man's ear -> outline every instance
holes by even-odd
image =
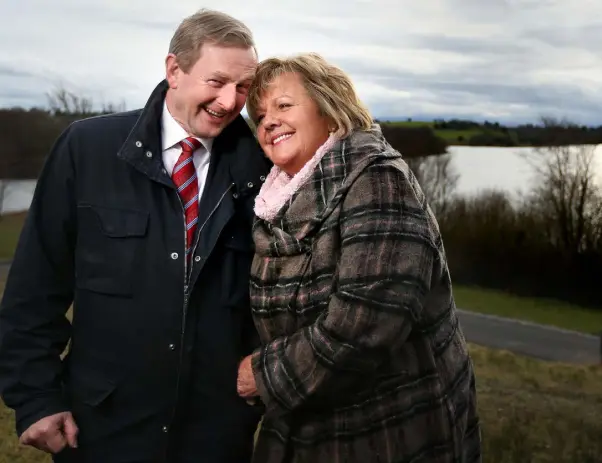
[[[166,57],[165,61],[166,75],[166,79],[168,83],[170,88],[175,89],[178,87],[179,76],[182,71],[178,64],[176,56],[172,53],[169,53]]]

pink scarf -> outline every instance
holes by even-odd
[[[255,204],[254,211],[257,216],[267,221],[272,221],[276,215],[284,205],[295,193],[302,186],[309,180],[322,158],[333,146],[337,139],[332,133],[324,144],[320,146],[314,155],[303,167],[299,172],[292,177],[275,165],[272,168],[255,200]]]

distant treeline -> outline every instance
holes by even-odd
[[[545,119],[540,125],[531,124],[509,127],[504,126],[497,122],[478,122],[456,119],[427,122],[408,121],[378,121],[382,126],[384,135],[391,144],[408,158],[445,154],[449,145],[500,146],[504,147],[521,146],[549,146],[602,143],[602,127],[586,127],[567,123],[555,124],[553,130]],[[83,118],[111,113],[124,108],[110,105],[104,107],[99,111],[93,110],[91,101],[60,89],[49,97],[49,108],[36,108],[32,109],[14,108],[0,109],[0,178],[10,178],[14,179],[37,178],[45,158],[57,137],[72,122]]]
[[[114,108],[108,108],[99,112],[93,111],[85,105],[78,103],[72,107],[48,109],[36,109],[26,110],[21,108],[5,109],[0,109],[0,178],[21,179],[28,179],[37,178],[47,155],[53,144],[62,131],[74,121],[88,117],[114,112]],[[436,136],[433,130],[428,127],[407,127],[395,125],[387,125],[382,128],[385,136],[395,148],[408,157],[425,156],[445,153],[447,148],[446,140]]]
[[[468,120],[456,119],[445,120],[437,119],[431,122],[422,122],[409,119],[405,121],[390,122],[398,126],[415,127],[424,126],[432,128],[438,137],[444,138],[449,145],[488,146],[514,147],[521,146],[530,146],[534,147],[554,145],[602,144],[602,126],[587,126],[567,123],[562,121],[552,130],[545,119],[539,124],[525,124],[513,126],[508,126],[495,122],[486,121],[482,123]]]

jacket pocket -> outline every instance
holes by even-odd
[[[78,205],[78,233],[76,253],[76,283],[78,288],[113,295],[128,296],[132,294],[132,285],[136,264],[140,259],[144,250],[144,239],[147,233],[148,221],[148,212],[126,209],[86,204]]]
[[[78,372],[72,376],[70,388],[73,401],[92,407],[97,407],[106,401],[116,388],[117,382],[89,368],[84,371]]]

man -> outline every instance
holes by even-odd
[[[161,462],[230,463],[249,461],[260,412],[237,395],[236,384],[239,361],[258,346],[248,301],[248,277],[252,256],[252,205],[270,166],[240,113],[258,61],[251,32],[239,21],[222,13],[204,10],[184,20],[175,32],[166,61],[166,79],[155,88],[144,109],[79,121],[70,126],[57,140],[42,171],[7,281],[0,316],[0,387],[5,403],[16,411],[17,429],[21,443],[52,453],[56,462],[107,463]],[[62,362],[61,355],[70,340],[70,349]],[[73,303],[72,323],[65,315]]]

